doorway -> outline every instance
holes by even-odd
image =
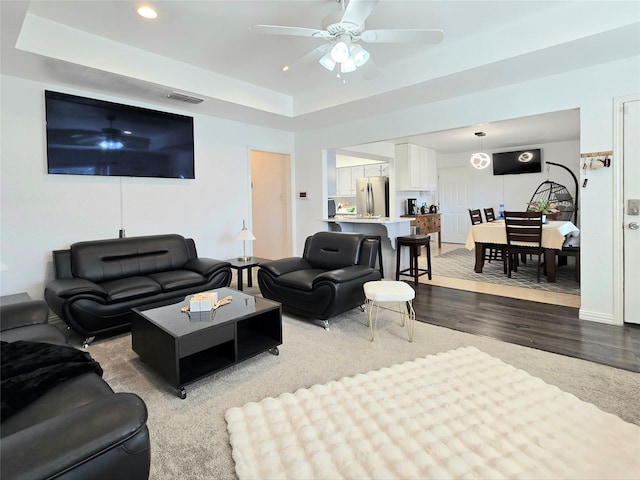
[[[614,224],[623,226],[614,230],[614,286],[616,301],[614,307],[614,320],[615,324],[632,323],[640,323],[640,298],[637,294],[640,290],[640,272],[637,267],[640,262],[640,209],[635,202],[640,203],[640,140],[637,133],[640,128],[640,96],[635,95],[614,100],[614,153],[613,164],[616,178],[615,185],[617,203],[614,216]]]
[[[260,258],[273,259],[283,258],[291,255],[291,174],[291,155],[253,150],[250,153],[251,170],[252,233],[256,238],[253,242],[253,255]]]
[[[442,228],[442,242],[464,244],[466,240],[469,221],[469,217],[468,210],[470,203],[471,180],[468,168],[464,167],[456,168],[443,168],[438,171],[438,179],[439,199]]]

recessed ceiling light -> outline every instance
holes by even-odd
[[[283,68],[282,66],[282,71],[285,72],[287,72],[289,70],[289,66],[284,66]]]
[[[148,5],[144,5],[137,8],[137,13],[144,18],[149,19],[153,19],[157,18],[158,15],[155,9]]]

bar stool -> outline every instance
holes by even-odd
[[[414,235],[401,236],[396,238],[396,280],[399,280],[401,275],[414,277],[414,285],[418,285],[418,277],[427,274],[430,281],[432,277],[431,268],[430,241],[430,235],[422,235],[416,234]],[[409,263],[410,267],[408,269],[400,270],[401,251],[403,246],[409,247],[410,254]],[[418,258],[420,254],[420,249],[423,245],[426,249],[427,269],[420,269],[418,266]],[[409,272],[408,274],[404,272]]]
[[[406,321],[409,342],[413,342],[413,336],[415,317],[415,313],[412,302],[415,297],[415,291],[407,283],[398,281],[368,281],[363,286],[366,299],[366,308],[371,335],[370,340],[373,342],[375,338],[375,332],[380,304],[384,302],[397,302],[400,308],[397,312],[401,314],[401,326],[404,327]],[[372,313],[374,306],[377,306],[375,318],[372,318]]]
[[[382,240],[381,236],[374,236],[370,235],[365,237],[367,238],[365,239],[370,239],[377,240],[378,244],[378,257],[379,269],[381,277],[382,278],[384,278],[383,264],[382,253]]]

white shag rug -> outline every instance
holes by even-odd
[[[465,347],[347,378],[229,409],[225,413],[237,474],[240,479],[318,479],[363,478],[396,479],[406,478],[561,479],[637,479],[640,474],[640,428],[623,420],[473,347]]]

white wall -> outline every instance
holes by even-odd
[[[627,59],[487,91],[415,107],[344,124],[336,123],[330,126],[296,135],[296,159],[306,167],[297,169],[296,181],[313,191],[323,192],[323,175],[322,148],[337,148],[369,143],[386,139],[449,129],[574,108],[580,108],[581,126],[580,153],[612,150],[612,98],[636,92],[640,89],[640,58],[634,57]],[[605,322],[614,322],[612,285],[613,279],[611,245],[613,240],[612,207],[612,169],[603,169],[591,173],[588,187],[581,190],[582,306],[580,312],[581,318]],[[298,242],[303,241],[306,235],[324,229],[321,202],[311,202],[299,206],[296,219],[298,226]]]
[[[196,180],[104,177],[91,177],[47,174],[44,111],[44,88],[166,111],[167,109],[116,98],[3,76],[1,80],[1,115],[2,135],[0,165],[1,208],[0,257],[9,269],[0,273],[0,291],[2,295],[25,291],[35,298],[42,298],[45,284],[52,278],[51,250],[68,248],[72,242],[104,238],[116,238],[120,227],[120,181],[122,181],[124,226],[127,236],[170,233],[177,233],[194,238],[200,256],[223,259],[241,255],[243,243],[234,240],[242,225],[242,218],[250,219],[249,170],[249,149],[288,153],[293,151],[293,134],[204,116],[194,116]],[[174,113],[190,114],[176,109]]]
[[[552,162],[564,165],[572,170],[577,179],[580,175],[580,144],[578,140],[572,141],[517,146],[509,149],[491,150],[484,149],[490,155],[497,152],[523,150],[531,148],[540,148],[543,161],[543,172],[527,174],[494,176],[491,166],[482,170],[475,169],[470,164],[469,159],[472,152],[449,154],[438,154],[438,161],[439,169],[463,167],[468,168],[471,175],[471,204],[467,207],[483,209],[493,207],[497,215],[500,203],[504,204],[506,210],[520,210],[525,208],[536,190],[545,180],[550,180],[566,187],[575,200],[576,194],[575,183],[569,172],[560,167],[550,165],[546,167],[546,162]],[[578,196],[582,195],[579,190]]]

